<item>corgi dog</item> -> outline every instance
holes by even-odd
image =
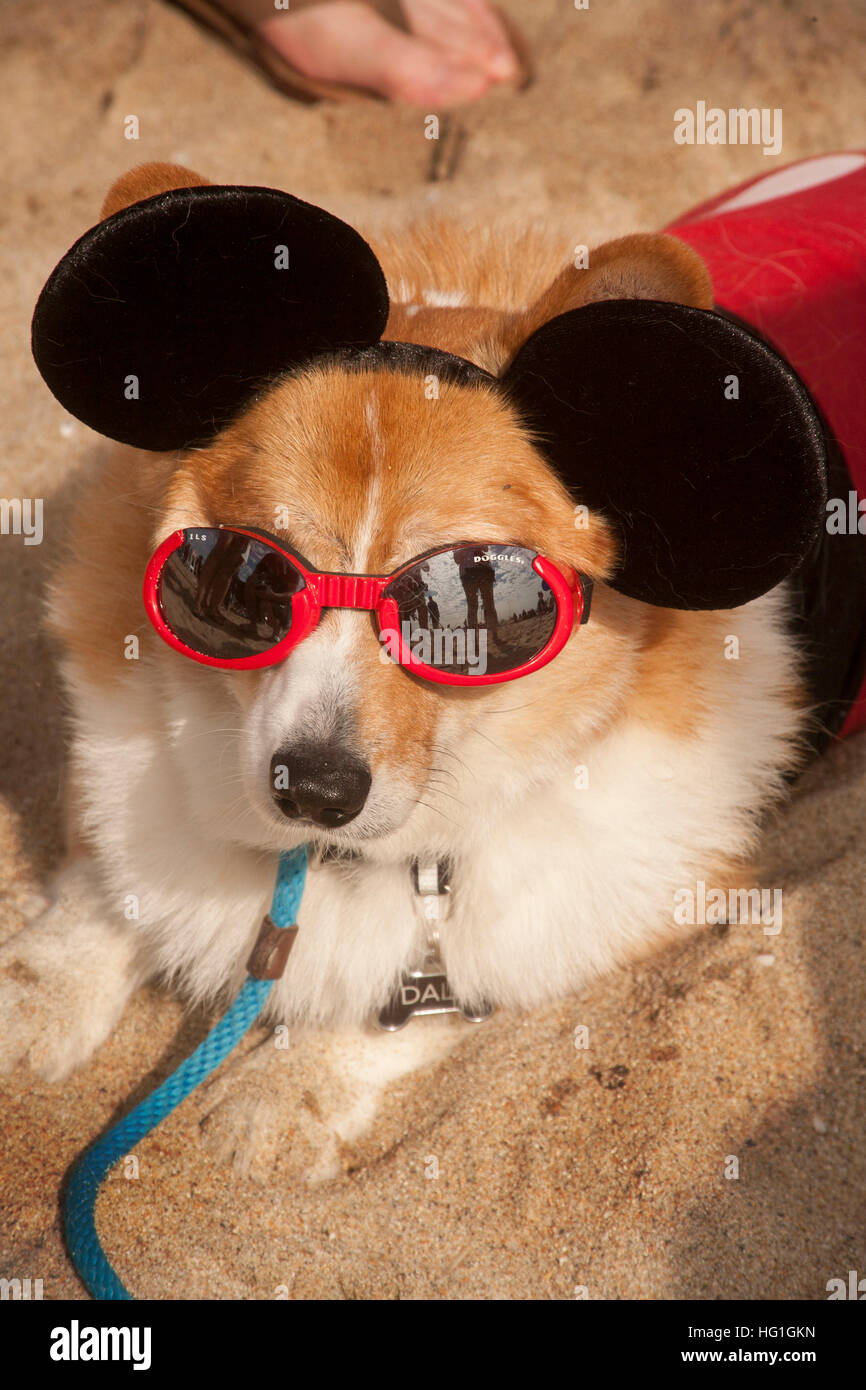
[[[457,1009],[388,1032],[374,1025],[431,949],[431,921],[448,996],[470,1018],[545,1005],[681,936],[676,895],[700,882],[726,891],[747,881],[762,821],[804,759],[816,704],[792,616],[792,574],[820,545],[827,485],[826,434],[803,381],[761,336],[716,311],[706,262],[683,239],[663,233],[625,236],[572,263],[558,240],[537,232],[472,235],[442,223],[367,242],[335,217],[274,190],[217,187],[179,166],[148,164],[122,177],[109,192],[101,222],[79,241],[48,281],[33,321],[36,362],[60,402],[118,444],[82,483],[47,605],[70,705],[67,857],[50,907],[2,950],[0,1060],[60,1082],[108,1039],[133,991],[147,981],[169,982],[191,1004],[224,1007],[242,983],[281,852],[306,843],[311,857],[294,946],[262,1019],[272,1036],[216,1082],[206,1135],[240,1170],[258,1172],[280,1155],[311,1181],[336,1174],[390,1079],[437,1060],[474,1030]],[[289,1026],[289,1053],[271,1045],[279,1024]]]

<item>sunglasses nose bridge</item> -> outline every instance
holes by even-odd
[[[381,578],[359,575],[323,574],[318,576],[317,597],[320,607],[348,608],[374,610],[378,605],[384,583]]]

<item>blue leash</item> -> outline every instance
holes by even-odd
[[[304,846],[281,855],[271,908],[248,966],[251,972],[228,1011],[198,1047],[164,1083],[79,1157],[71,1174],[64,1205],[65,1238],[76,1269],[94,1299],[129,1300],[134,1298],[118,1277],[101,1246],[95,1223],[95,1206],[99,1189],[109,1170],[168,1115],[227,1057],[258,1017],[285,963],[295,934],[284,931],[295,922],[306,878],[307,850]]]

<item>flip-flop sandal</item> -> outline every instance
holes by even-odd
[[[283,57],[257,29],[258,22],[283,12],[276,9],[272,0],[169,0],[223,39],[267,77],[282,92],[305,102],[330,101],[386,101],[385,97],[369,89],[308,77]],[[524,90],[534,77],[528,42],[513,20],[503,11],[494,7],[518,61],[518,75],[513,84],[516,90]],[[369,5],[396,28],[410,32],[398,0],[365,0]],[[330,0],[291,0],[291,13]]]

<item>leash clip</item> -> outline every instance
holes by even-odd
[[[282,977],[298,931],[297,924],[279,928],[273,921],[269,914],[265,914],[246,967],[250,976],[258,980],[276,980]]]
[[[412,861],[411,868],[415,895],[423,897],[434,896],[443,896],[451,891],[452,866],[448,859],[431,858],[423,860],[417,858]]]

